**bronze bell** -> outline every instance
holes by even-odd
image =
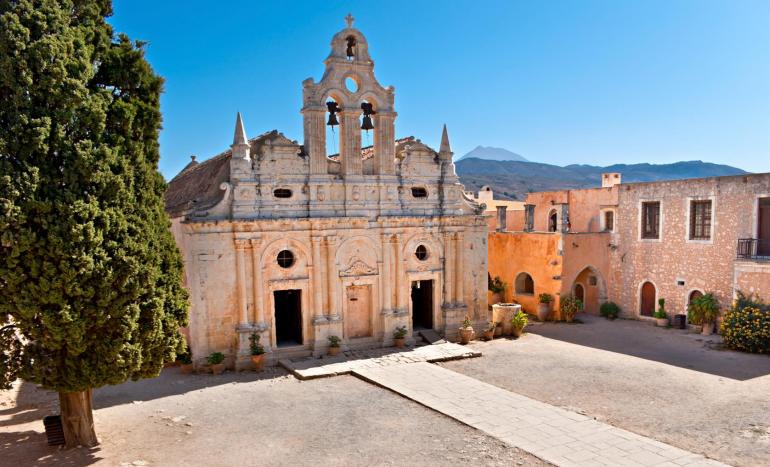
[[[367,115],[364,115],[361,127],[362,130],[370,130],[374,129],[373,123],[371,117]]]
[[[330,113],[329,116],[327,123],[328,126],[334,126],[339,125],[339,123],[335,113]]]
[[[330,101],[326,103],[327,109],[329,113],[329,117],[327,123],[328,126],[334,126],[339,125],[338,119],[335,114],[341,110],[338,105],[336,101]]]

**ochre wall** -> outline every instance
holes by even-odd
[[[610,233],[577,233],[564,235],[564,263],[562,275],[562,294],[568,295],[572,294],[573,287],[576,281],[582,284],[586,293],[585,306],[586,311],[593,314],[598,314],[599,305],[607,299],[608,292],[607,283],[610,273]],[[598,278],[596,286],[591,286],[588,282],[588,275],[594,275]]]

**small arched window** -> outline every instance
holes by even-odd
[[[549,214],[548,221],[548,232],[555,232],[557,231],[558,221],[558,215],[556,210],[551,210]]]
[[[294,254],[288,250],[283,250],[278,253],[277,262],[281,268],[290,268],[294,264],[295,260]]]
[[[291,198],[293,192],[289,189],[283,188],[278,188],[280,189],[275,189],[273,193],[275,198]]]
[[[534,282],[531,276],[527,272],[522,272],[516,277],[515,286],[515,290],[517,294],[534,294]]]
[[[416,256],[418,260],[423,261],[427,260],[429,254],[427,249],[424,245],[420,245],[416,248],[415,252],[415,256]]]
[[[412,195],[413,197],[418,198],[424,198],[428,196],[428,194],[426,189],[422,187],[414,187],[411,189]]]

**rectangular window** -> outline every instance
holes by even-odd
[[[642,202],[642,215],[641,238],[646,239],[659,239],[660,209],[660,202]]]
[[[525,204],[525,222],[524,231],[532,231],[534,228],[534,215],[535,205],[529,204]]]
[[[614,211],[605,211],[604,215],[605,217],[605,221],[604,230],[607,231],[614,231]]]
[[[712,200],[699,200],[690,202],[690,233],[689,238],[692,240],[711,240],[711,232]]]

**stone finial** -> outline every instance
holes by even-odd
[[[352,28],[352,25],[354,21],[354,18],[351,13],[347,13],[349,14],[345,17],[346,24],[347,22],[347,27],[348,29]]]
[[[443,154],[446,153],[451,153],[451,149],[448,136],[446,124],[444,124],[443,128],[442,135],[439,152]]]
[[[235,131],[234,136],[233,145],[248,144],[248,140],[246,134],[244,126],[240,112],[238,112],[237,117]]]

